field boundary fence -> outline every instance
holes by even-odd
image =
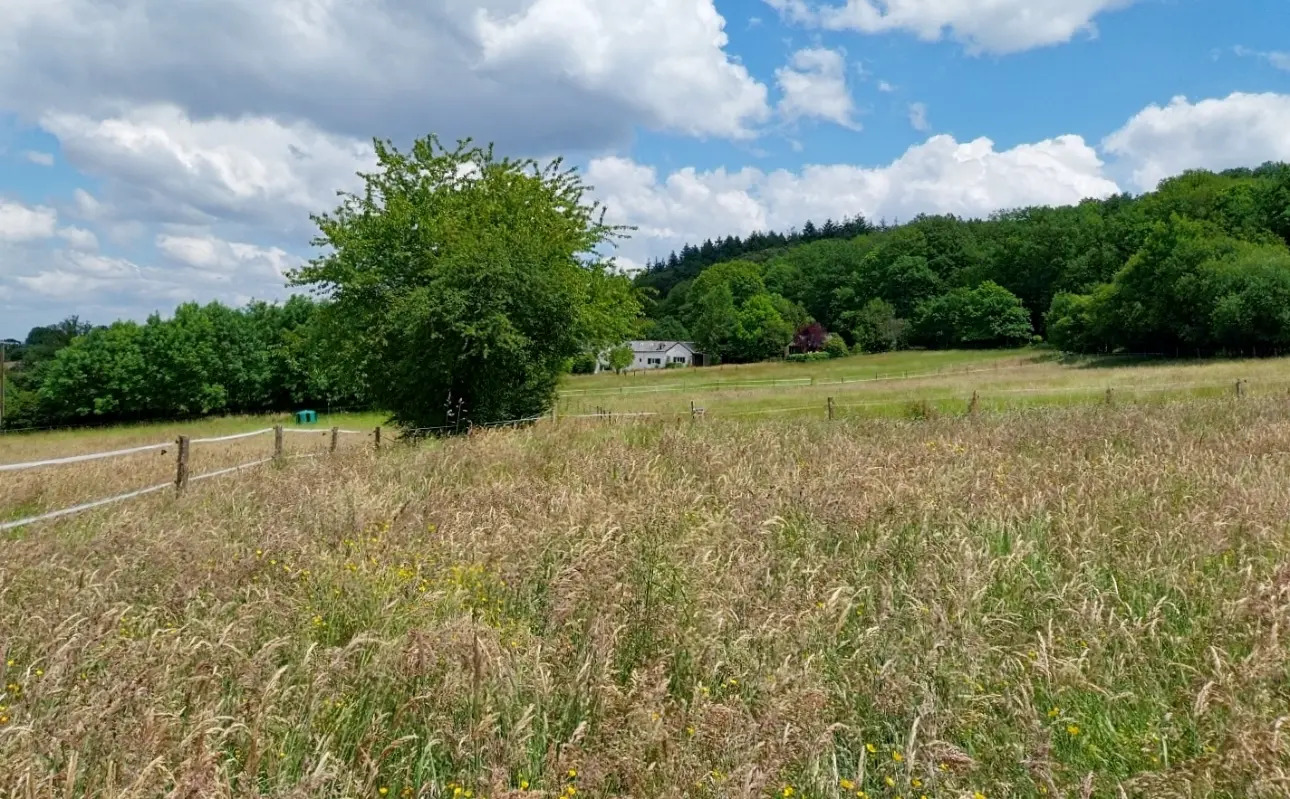
[[[181,496],[189,484],[211,479],[273,463],[322,457],[322,453],[284,454],[284,442],[287,434],[329,437],[328,455],[336,453],[341,436],[370,436],[375,450],[381,449],[382,427],[367,432],[334,427],[327,431],[279,426],[223,436],[196,438],[181,436],[175,441],[85,454],[0,465],[0,473],[10,473],[90,462],[176,448],[175,480],[20,519],[0,522],[1,533],[170,489]],[[890,397],[859,402],[842,403],[829,396],[824,403],[743,410],[736,409],[714,414],[690,401],[688,410],[645,412],[617,412],[603,407],[590,414],[559,415],[557,406],[548,414],[482,424],[467,423],[402,430],[402,439],[413,440],[440,433],[517,428],[544,422],[556,424],[563,420],[608,422],[651,419],[675,419],[738,418],[819,412],[831,421],[846,409],[885,407],[919,410],[925,415],[950,403],[960,405],[969,417],[980,412],[982,399],[1022,395],[1041,398],[1077,395],[1093,397],[1111,406],[1139,394],[1205,390],[1226,392],[1238,399],[1249,395],[1251,382],[1244,379],[1224,382],[1180,382],[1143,386],[1121,385],[1106,387],[1034,388],[996,389],[973,392],[970,397]],[[190,447],[251,439],[273,435],[273,456],[197,475],[188,474]],[[1255,386],[1270,387],[1290,385],[1289,380],[1258,381]]]
[[[931,371],[914,372],[908,371],[876,372],[870,377],[867,372],[831,377],[779,378],[755,380],[712,381],[703,383],[681,382],[650,386],[622,386],[614,388],[569,389],[559,392],[560,397],[616,396],[687,391],[710,391],[855,384],[899,381],[956,375],[979,374],[1031,367],[1041,365],[1044,361],[1031,358],[1023,358],[1011,363],[1005,359],[997,360],[993,366],[981,368],[946,367]],[[637,374],[647,374],[643,371]]]
[[[284,439],[287,434],[302,434],[330,437],[329,454],[337,451],[341,435],[365,435],[374,437],[374,445],[379,449],[381,438],[381,427],[367,433],[334,427],[329,430],[307,430],[277,426],[243,433],[211,437],[193,438],[182,435],[175,441],[79,455],[0,465],[0,473],[10,473],[124,457],[150,452],[175,450],[175,479],[171,481],[23,518],[0,522],[1,533],[170,489],[181,496],[190,484],[216,478],[276,462],[319,457],[319,453],[306,453],[287,456],[284,451]],[[196,475],[189,475],[189,461],[192,446],[234,442],[268,435],[274,436],[272,456]]]

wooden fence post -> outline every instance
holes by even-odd
[[[828,418],[831,422],[835,417],[834,398],[832,397],[828,397],[827,402]]]
[[[1106,391],[1105,400],[1105,404],[1109,405],[1113,404],[1113,389],[1109,387]]]
[[[274,456],[275,460],[282,460],[284,449],[284,429],[282,425],[276,425],[274,428]]]
[[[378,452],[381,448],[382,428],[378,425],[374,430],[374,447]]]
[[[968,412],[970,416],[974,417],[977,416],[979,409],[979,393],[975,390],[970,401]]]
[[[1243,383],[1246,381],[1238,379],[1235,385],[1235,393],[1237,398],[1241,398],[1243,394]]]
[[[175,484],[177,495],[182,495],[187,486],[189,477],[189,467],[190,437],[181,435],[177,441],[177,467]]]
[[[339,434],[339,427],[332,427],[330,433],[330,443],[329,452],[333,454],[337,451]]]

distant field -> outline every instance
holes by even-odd
[[[1030,365],[1043,387],[1232,380],[1239,373],[1267,391],[1159,404],[1099,404],[924,419],[770,418],[551,423],[417,446],[362,447],[196,485],[182,500],[167,492],[0,538],[0,797],[392,797],[505,799],[663,796],[819,799],[1178,797],[1284,797],[1290,789],[1290,651],[1284,642],[1290,621],[1290,408],[1271,390],[1285,363],[1269,361],[1086,370]],[[117,487],[144,462],[130,459],[74,478],[90,494]],[[923,386],[958,398],[978,380],[954,377]]]
[[[863,355],[812,363],[794,363],[779,361],[700,368],[645,370],[620,374],[579,375],[567,377],[562,386],[562,392],[570,395],[585,391],[601,391],[612,389],[644,390],[661,386],[719,383],[737,383],[763,380],[832,379],[844,377],[900,376],[906,373],[932,372],[1037,358],[1036,351],[1025,349],[1011,350],[939,351],[907,351],[870,355]]]
[[[926,404],[931,412],[964,413],[975,392],[982,411],[1056,405],[1085,404],[1105,401],[1110,388],[1112,401],[1155,402],[1235,394],[1236,380],[1247,380],[1241,391],[1255,396],[1290,390],[1290,359],[1262,359],[1185,361],[1109,358],[1061,362],[1055,354],[1032,350],[1010,351],[924,352],[851,357],[828,362],[803,364],[779,362],[732,369],[657,370],[642,376],[597,375],[570,379],[561,394],[560,414],[577,415],[601,412],[687,415],[692,402],[710,415],[790,414],[825,416],[829,396],[834,399],[836,416],[906,416],[914,405]]]

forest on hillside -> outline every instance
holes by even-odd
[[[634,299],[622,276],[604,275],[596,285],[601,304],[629,317],[642,305],[634,337],[696,341],[715,360],[742,362],[781,357],[791,341],[808,350],[876,352],[909,347],[966,348],[1008,346],[1041,340],[1065,351],[1157,353],[1175,355],[1290,353],[1290,164],[1270,163],[1254,169],[1185,173],[1140,196],[1120,195],[1067,207],[1034,207],[1003,211],[983,220],[923,215],[902,225],[872,224],[861,217],[689,245],[634,276]],[[14,428],[277,411],[301,407],[366,407],[379,401],[365,374],[362,336],[335,318],[329,301],[297,296],[282,304],[254,303],[238,310],[217,304],[182,304],[171,317],[93,327],[75,318],[33,330],[10,348],[3,427]],[[398,349],[413,374],[440,356],[481,374],[473,348],[490,351],[474,312],[457,300],[494,261],[453,266],[446,304],[425,311],[433,321],[455,307],[454,333],[463,343],[438,353],[438,333]],[[483,306],[495,310],[509,303],[524,313],[562,303],[535,304],[528,274],[508,267]],[[583,347],[592,365],[599,346],[570,332],[569,348]],[[505,335],[521,353],[542,337]],[[534,316],[538,327],[565,330],[548,316]],[[409,325],[399,321],[381,340],[408,333]],[[514,358],[494,376],[499,386],[514,370]],[[553,371],[566,356],[544,354]],[[554,377],[536,382],[553,392]]]
[[[634,280],[645,296],[645,316],[638,334],[643,338],[692,339],[710,354],[728,362],[753,361],[779,355],[803,326],[816,322],[857,350],[872,352],[907,347],[989,347],[1013,345],[1041,338],[1062,350],[1082,352],[1128,351],[1188,355],[1224,353],[1269,354],[1290,349],[1290,164],[1269,163],[1255,169],[1185,172],[1141,196],[1120,195],[1067,207],[1032,207],[1002,211],[984,220],[922,215],[903,225],[870,224],[858,218],[792,232],[703,242],[652,264]]]

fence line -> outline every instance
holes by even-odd
[[[0,532],[55,519],[172,488],[182,491],[188,483],[211,479],[276,461],[318,458],[320,453],[304,453],[286,456],[282,452],[282,433],[331,435],[334,453],[338,434],[374,435],[379,450],[380,427],[371,433],[333,428],[329,431],[279,427],[239,434],[190,440],[183,436],[178,443],[178,475],[176,481],[152,486],[31,517],[0,523]],[[192,477],[187,476],[188,444],[224,442],[250,438],[275,432],[274,456]],[[1236,398],[1242,397],[1249,381],[1241,379],[1231,383],[1178,383],[1143,386],[1082,387],[1061,389],[997,389],[989,394],[1013,394],[1022,393],[1047,396],[1106,393],[1106,402],[1112,402],[1115,390],[1131,394],[1205,388],[1216,389],[1234,386]],[[731,411],[717,416],[737,417],[810,411],[826,411],[829,419],[834,419],[834,409],[901,405],[917,401],[926,404],[952,402],[956,397],[945,396],[937,398],[892,398],[853,403],[835,403],[832,397],[827,398],[827,404]],[[167,443],[39,461],[0,465],[0,472],[5,472],[76,463],[166,449],[176,444]],[[557,417],[565,419],[597,419],[652,418],[682,416],[686,413],[648,412],[617,413],[605,411],[600,413]],[[477,425],[465,425],[466,429],[492,428],[538,422],[546,417],[530,416],[522,418]],[[462,430],[461,424],[410,430],[409,434],[456,429]],[[974,392],[967,406],[969,414],[975,414],[982,394]],[[692,404],[689,413],[692,419],[706,417],[706,410]],[[1287,385],[1290,380],[1260,381],[1259,385]]]
[[[153,451],[163,451],[175,446],[175,442],[166,442],[123,449],[34,461],[8,464],[0,464],[0,472],[22,471],[30,469],[72,464],[117,457],[123,457]],[[189,444],[203,444],[220,443],[251,438],[275,432],[272,427],[250,432],[216,437],[191,439]],[[324,430],[307,430],[295,428],[284,428],[284,432],[328,435],[332,431]],[[338,430],[340,434],[369,435],[360,431]]]
[[[77,463],[109,458],[126,456],[151,451],[162,450],[174,446],[173,442],[164,444],[146,445],[133,448],[36,461],[0,465],[0,472],[18,471],[36,468]]]
[[[225,442],[230,441],[250,438],[271,433],[274,431],[271,427],[247,433],[229,435],[227,436],[193,439],[189,442],[192,444],[201,444]]]
[[[5,531],[78,513],[95,508],[156,492],[173,487],[172,483],[169,482],[107,498],[93,501],[67,508],[35,516],[8,522],[0,523],[0,531]]]
[[[1041,365],[1041,360],[975,369],[951,368],[936,371],[891,373],[865,377],[858,374],[851,377],[790,378],[736,381],[717,381],[705,383],[674,383],[658,386],[585,389],[570,389],[560,392],[560,397],[579,397],[642,394],[691,390],[757,388],[784,386],[821,386],[910,380],[949,375],[975,374],[1031,367]]]
[[[172,488],[175,483],[168,482],[118,495],[81,504],[67,508],[17,520],[0,523],[0,532],[14,529],[75,514],[96,508]],[[210,479],[257,466],[270,462],[270,458],[187,478],[190,483]]]

